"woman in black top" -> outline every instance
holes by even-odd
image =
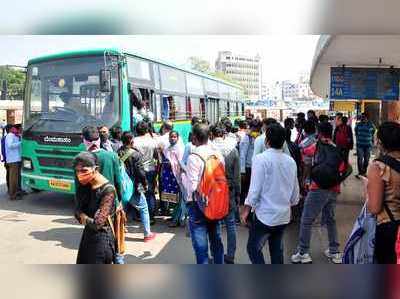
[[[81,152],[74,160],[73,164],[77,178],[80,184],[89,186],[88,191],[77,196],[77,207],[75,216],[79,222],[85,226],[79,248],[77,259],[77,264],[112,264],[115,253],[115,239],[108,218],[114,214],[115,210],[115,200],[116,194],[114,186],[103,176],[98,171],[98,164],[96,156],[92,153],[88,152]]]

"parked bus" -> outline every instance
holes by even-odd
[[[90,50],[66,52],[29,60],[27,68],[27,78],[25,91],[22,145],[22,185],[33,190],[42,190],[75,193],[72,158],[85,149],[81,139],[81,129],[87,125],[105,125],[109,127],[121,126],[123,130],[132,130],[144,110],[147,116],[151,115],[157,128],[164,119],[174,121],[175,128],[186,141],[190,130],[190,119],[194,116],[205,118],[212,123],[223,117],[238,118],[244,115],[244,106],[241,87],[207,75],[139,55],[127,53],[116,49],[94,49]]]

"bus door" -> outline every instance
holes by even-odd
[[[207,113],[207,118],[209,121],[209,122],[213,124],[217,122],[219,119],[220,112],[219,111],[219,100],[215,98],[208,98],[207,105],[208,110]]]
[[[149,115],[148,111],[153,112],[156,104],[155,101],[155,95],[154,91],[148,88],[138,87],[132,87],[130,91],[130,104],[131,126],[132,131],[140,118],[141,117],[137,118],[139,113],[143,113],[145,111],[147,116],[151,117],[151,112]]]

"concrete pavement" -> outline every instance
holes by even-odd
[[[62,194],[41,192],[27,195],[21,201],[9,201],[6,194],[4,169],[0,171],[0,263],[51,264],[66,264],[75,262],[82,230],[82,226],[77,223],[73,217],[73,197]],[[159,234],[156,240],[145,244],[142,240],[143,236],[140,224],[136,222],[128,224],[126,263],[154,263],[187,264],[195,262],[190,240],[185,228],[169,228],[165,220],[159,219],[153,230]],[[338,199],[336,212],[340,243],[342,249],[352,228],[354,221],[362,206],[362,183],[352,175],[344,184],[342,193]],[[327,247],[327,235],[325,227],[314,225],[311,246],[311,252],[314,264],[329,263],[322,253]],[[294,223],[289,225],[286,231],[284,240],[285,252],[285,262],[290,263],[289,258],[297,246],[298,234],[298,224]],[[238,231],[238,238],[236,263],[249,263],[246,248],[248,233],[246,228],[239,226]],[[226,234],[223,230],[224,244],[226,244]],[[265,252],[268,257],[268,247]]]

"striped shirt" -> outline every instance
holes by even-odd
[[[368,121],[368,122],[358,122],[355,128],[355,133],[356,137],[357,147],[372,147],[373,143],[373,139],[375,132],[375,128],[372,122]]]

